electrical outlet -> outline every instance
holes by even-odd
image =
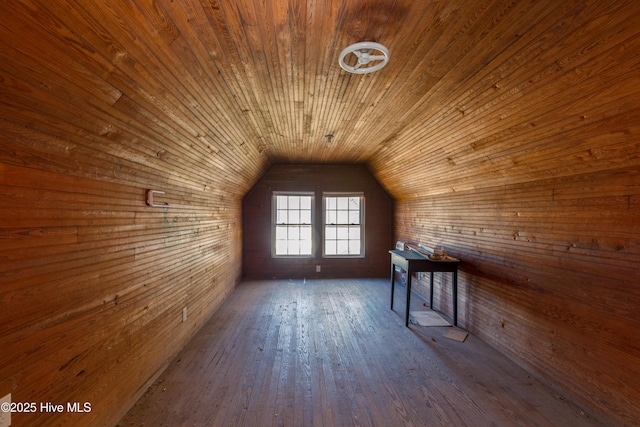
[[[187,320],[187,316],[188,312],[187,307],[184,307],[182,311],[182,322],[185,322]]]
[[[321,265],[316,265],[316,272],[321,272]]]
[[[11,405],[11,394],[8,394],[0,399],[0,427],[11,427],[11,411],[10,413]]]

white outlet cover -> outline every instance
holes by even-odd
[[[184,307],[182,313],[182,320],[184,323],[187,319],[187,313],[188,315],[187,310],[188,312],[187,307]]]
[[[9,411],[5,412],[4,409],[7,409],[7,403],[10,410],[11,398],[11,394],[8,394],[0,399],[0,406],[2,406],[2,410],[0,410],[0,427],[11,427],[11,412]]]

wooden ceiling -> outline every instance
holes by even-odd
[[[200,164],[210,165],[210,173],[236,177],[237,192],[245,192],[274,163],[364,163],[393,195],[399,198],[477,188],[587,172],[596,167],[607,167],[607,159],[627,154],[629,137],[612,129],[598,136],[598,121],[633,109],[637,119],[640,1],[501,0],[350,0],[153,0],[85,2],[69,1],[3,1],[0,7],[0,66],[5,93],[2,106],[3,118],[18,128],[27,127],[59,138],[58,151],[89,141],[116,157],[144,165],[153,160],[183,162],[185,170]],[[366,75],[349,74],[338,66],[338,55],[348,44],[375,40],[390,49],[390,62],[382,70]],[[590,157],[604,159],[595,166],[585,161]],[[326,142],[326,134],[334,134],[331,148]]]

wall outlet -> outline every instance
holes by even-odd
[[[187,319],[188,312],[187,307],[184,307],[182,311],[182,322],[185,322]]]
[[[316,265],[316,272],[321,272],[321,265]]]
[[[10,410],[11,398],[11,394],[8,394],[0,399],[0,427],[11,427],[11,414]]]

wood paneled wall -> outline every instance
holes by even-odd
[[[473,31],[455,40],[471,48],[448,66],[445,76],[426,97],[418,119],[401,129],[388,145],[373,156],[367,166],[396,201],[396,238],[442,245],[463,261],[460,279],[460,323],[568,395],[574,396],[615,425],[637,425],[640,413],[640,332],[638,314],[640,306],[640,126],[640,26],[640,3],[625,1],[531,3],[519,12],[535,14],[521,21],[509,12],[492,20],[478,19],[478,25],[488,25],[497,35],[477,40]],[[437,306],[450,313],[447,282],[444,295],[436,289]],[[451,57],[443,53],[432,62],[441,66]],[[491,4],[518,8],[525,4],[498,2]],[[514,43],[496,49],[504,36]],[[510,30],[498,22],[516,24]],[[446,93],[446,101],[439,104],[440,94]]]
[[[34,162],[20,150],[21,144],[4,140],[16,155],[11,162],[0,165],[0,193],[3,200],[0,257],[0,387],[2,394],[11,393],[13,402],[50,402],[67,406],[65,402],[91,402],[91,412],[83,414],[13,414],[13,426],[79,425],[109,425],[116,422],[143,391],[149,380],[159,373],[173,356],[232,290],[240,276],[241,207],[239,198],[224,198],[220,191],[200,191],[160,182],[147,184],[96,178],[35,168]],[[145,187],[166,191],[155,200],[170,203],[170,207],[156,208],[145,206]],[[187,307],[187,321],[182,322],[182,312]]]
[[[152,380],[233,289],[241,275],[241,199],[267,168],[266,159],[255,149],[242,147],[234,125],[221,132],[222,114],[198,115],[187,112],[194,102],[182,80],[171,77],[170,64],[145,68],[150,62],[124,28],[112,24],[107,32],[101,25],[57,3],[48,3],[53,12],[31,4],[3,1],[0,13],[1,98],[0,107],[0,344],[0,396],[11,393],[12,402],[35,402],[37,413],[12,414],[13,426],[107,426],[115,424]],[[147,188],[166,192],[155,200],[171,204],[163,209],[145,206]],[[75,414],[66,411],[67,402],[90,402],[92,412]],[[43,413],[38,405],[48,402],[65,405],[63,414]],[[115,50],[104,56],[95,52],[107,44]],[[187,321],[182,321],[183,309],[187,307]]]
[[[254,279],[368,277],[386,277],[389,273],[389,258],[388,251],[392,246],[392,201],[363,165],[275,165],[245,197],[243,221],[244,236],[243,251],[243,277]],[[272,191],[300,191],[315,192],[315,201],[316,235],[321,237],[322,199],[322,192],[363,192],[365,199],[365,258],[322,258],[321,243],[317,242],[318,249],[314,257],[306,258],[272,258],[271,247]],[[321,265],[321,272],[316,272],[316,265]]]
[[[397,202],[397,233],[399,238],[443,245],[449,253],[462,259],[460,279],[459,323],[563,391],[579,398],[585,405],[622,425],[635,425],[640,409],[640,367],[637,360],[640,353],[640,320],[637,316],[640,297],[640,174],[636,167],[569,177],[402,200]],[[450,278],[436,274],[435,307],[451,315]],[[422,282],[414,288],[428,299],[428,282]]]
[[[267,266],[262,249],[242,254],[242,198],[274,163],[361,163],[398,202],[396,237],[379,237],[380,259],[350,272],[387,270],[387,250],[396,238],[444,245],[463,260],[461,324],[620,424],[633,424],[640,416],[638,332],[638,208],[640,57],[640,2],[632,0],[442,1],[254,1],[157,0],[73,2],[0,1],[0,355],[0,397],[11,391],[15,401],[92,401],[90,415],[15,415],[15,424],[109,425],[128,407],[150,379],[227,294],[241,275],[239,264]],[[363,77],[340,70],[336,60],[342,48],[362,40],[380,41],[391,50],[391,61],[383,70]],[[165,190],[169,209],[151,208],[144,205],[145,189]],[[287,266],[289,275],[305,276],[312,265]],[[323,273],[344,273],[343,265],[323,266]],[[184,305],[190,312],[186,325],[179,322]],[[322,135],[337,135],[329,149]],[[281,275],[282,268],[260,272]]]
[[[3,393],[11,393],[13,402],[90,402],[93,410],[87,414],[13,414],[14,425],[108,425],[115,422],[145,388],[145,384],[159,372],[235,286],[240,273],[240,199],[223,201],[221,195],[159,183],[154,188],[166,191],[166,196],[159,199],[172,205],[166,208],[145,207],[145,186],[134,183],[113,182],[4,163],[0,168],[0,191],[3,198],[0,259],[1,283],[0,387]],[[187,321],[182,323],[182,309],[188,309]],[[17,156],[13,159],[27,163],[28,158]]]

